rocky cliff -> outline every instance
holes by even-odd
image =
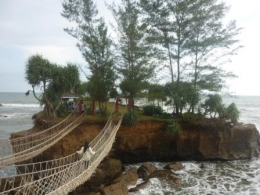
[[[127,195],[129,191],[135,191],[145,187],[151,177],[163,177],[165,181],[173,182],[177,186],[181,183],[181,179],[176,176],[172,171],[166,170],[156,170],[153,165],[145,163],[137,170],[133,168],[123,174],[123,163],[134,163],[152,161],[167,161],[188,160],[224,160],[247,159],[259,156],[260,146],[260,136],[255,126],[251,124],[244,125],[244,124],[231,125],[227,123],[223,123],[216,121],[211,121],[193,124],[189,123],[185,123],[181,124],[182,131],[177,134],[166,134],[166,130],[167,123],[155,121],[139,121],[138,124],[132,127],[121,127],[117,134],[113,149],[110,153],[109,158],[105,158],[96,170],[95,175],[88,181],[69,194],[96,195]],[[33,159],[34,162],[48,160],[65,156],[71,154],[80,149],[86,140],[90,141],[95,138],[105,125],[105,121],[97,123],[84,123],[77,128],[48,150]],[[168,167],[173,170],[177,170],[182,168],[182,164],[174,163]],[[129,190],[128,189],[129,185],[135,185],[138,178],[142,178],[144,182]],[[22,136],[24,132],[11,135],[13,138]]]
[[[219,122],[192,124],[189,123],[181,125],[182,131],[178,134],[169,135],[165,133],[166,126],[166,122],[150,121],[139,121],[138,124],[132,127],[121,127],[118,131],[111,156],[121,160],[124,163],[134,163],[150,161],[197,160],[224,160],[247,159],[259,156],[260,148],[260,138],[259,133],[254,125],[250,124],[241,124],[233,125],[220,123]],[[103,123],[90,123],[92,124],[85,123],[81,125],[50,149],[34,159],[35,161],[42,160],[47,160],[68,155],[80,149],[80,148],[86,140],[90,141],[100,132],[104,125]]]
[[[166,124],[162,122],[140,122],[135,126],[131,128],[126,128],[122,127],[118,133],[116,142],[114,145],[114,154],[125,163],[131,163],[149,161],[161,161],[184,160],[214,160],[216,159],[225,160],[246,159],[259,156],[260,142],[259,133],[254,125],[249,124],[247,125],[242,124],[232,125],[215,122],[211,123],[189,124],[182,124],[182,129],[181,133],[169,136],[165,132]]]

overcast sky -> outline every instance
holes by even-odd
[[[41,54],[52,62],[65,65],[67,62],[71,62],[83,64],[85,63],[76,45],[76,40],[66,33],[63,28],[68,27],[69,23],[66,19],[61,16],[62,9],[61,0],[0,0],[0,92],[25,92],[30,88],[25,79],[25,66],[27,58],[36,53]],[[239,51],[237,56],[232,56],[232,62],[225,65],[228,69],[235,73],[239,78],[233,80],[229,82],[230,88],[230,92],[234,92],[237,95],[260,95],[260,90],[259,86],[260,82],[260,58],[256,55],[259,55],[260,37],[260,0],[252,0],[248,1],[242,0],[226,0],[227,4],[232,7],[228,15],[228,19],[236,19],[238,27],[243,27],[244,29],[239,37],[244,48]],[[103,0],[97,0],[97,5],[100,13],[110,22],[110,12],[105,8]],[[106,0],[110,4],[113,0]]]

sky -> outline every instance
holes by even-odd
[[[0,0],[0,92],[25,92],[31,88],[25,78],[25,67],[27,59],[34,54],[40,54],[45,58],[54,63],[65,65],[69,62],[77,63],[83,65],[87,64],[76,46],[76,40],[62,29],[72,25],[66,19],[61,16],[62,8],[62,0],[24,0],[20,1],[14,0]],[[259,24],[260,18],[260,0],[254,0],[246,1],[244,0],[223,0],[232,7],[227,15],[227,20],[236,20],[238,27],[244,28],[239,36],[240,42],[244,47],[238,51],[238,55],[231,57],[232,62],[225,64],[225,68],[239,77],[228,82],[230,92],[235,95],[260,95],[260,75],[259,77],[260,69],[259,47],[260,45],[260,28]],[[104,1],[110,4],[114,0],[96,0],[97,7],[101,15],[104,16],[107,22],[113,22],[110,11],[107,10]]]

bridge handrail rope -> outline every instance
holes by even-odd
[[[65,121],[63,121],[63,122],[48,129],[42,132],[36,133],[32,135],[34,136],[27,136],[23,139],[18,138],[18,140],[12,141],[6,147],[2,147],[0,153],[1,151],[1,157],[5,155],[9,155],[12,151],[18,152],[24,149],[24,145],[33,145],[36,143],[37,145],[37,141],[44,137],[45,137],[48,135],[53,134],[55,133],[69,124],[70,123],[65,123]],[[6,143],[8,143],[7,141]]]
[[[59,184],[59,188],[57,188],[57,185],[52,188],[56,190],[54,190],[47,194],[52,195],[61,194],[65,195],[73,190],[80,185],[87,181],[95,171],[97,167],[100,163],[108,154],[112,147],[113,143],[114,143],[116,134],[120,126],[122,119],[118,122],[118,123],[112,130],[110,138],[105,143],[101,145],[99,150],[98,151],[97,155],[94,155],[90,162],[89,167],[88,169],[85,169],[84,164],[80,166],[72,165],[71,170],[68,168],[62,171],[66,174],[63,175],[69,175],[72,171],[75,175],[75,171],[77,173],[75,178],[75,176],[70,177],[72,178],[67,177],[67,182],[66,180],[62,186],[62,183]],[[80,170],[78,170],[78,167],[83,168]]]
[[[21,162],[31,158],[41,153],[56,143],[80,124],[82,121],[81,119],[83,118],[84,114],[81,114],[78,118],[56,133],[48,136],[42,139],[40,139],[40,142],[36,145],[28,148],[16,153],[0,158],[0,168],[19,162]]]
[[[21,178],[20,181],[20,185],[18,186],[21,186],[28,182],[29,182],[30,179],[34,179],[35,177],[42,178],[47,177],[45,176],[51,175],[54,170],[56,172],[68,167],[68,165],[70,165],[75,162],[79,160],[78,156],[75,152],[74,155],[69,155],[71,156],[77,157],[73,159],[75,159],[74,162],[68,162],[71,164],[67,164],[69,163],[63,160],[64,164],[63,162],[61,166],[60,166],[52,168],[44,167],[45,168],[49,168],[46,170],[41,170],[36,172],[23,174],[20,175],[10,176],[3,178],[0,181],[0,186],[7,186],[8,184],[8,187],[15,188],[15,181],[19,180],[16,178]]]
[[[55,133],[57,130],[61,129],[69,124],[70,124],[70,122],[66,122],[74,116],[75,111],[80,101],[79,101],[75,108],[67,117],[57,124],[53,126],[42,131],[31,134],[25,135],[27,136],[12,139],[6,140],[0,140],[0,157],[2,157],[8,155],[14,151],[20,151],[24,149],[23,145],[27,145],[27,141],[29,143],[35,140],[37,140],[37,141],[41,139],[41,137],[45,137],[47,135]]]
[[[100,140],[97,143],[98,147],[97,145],[98,151],[97,149],[96,153],[90,161],[90,166],[88,167],[91,167],[93,163],[92,162],[96,162],[93,166],[92,171],[88,173],[88,170],[85,170],[85,162],[82,160],[77,161],[70,166],[54,174],[47,176],[35,181],[28,181],[22,186],[20,186],[11,190],[5,192],[17,191],[17,195],[18,194],[22,192],[24,194],[30,193],[41,194],[45,194],[47,190],[52,191],[62,185],[66,185],[67,181],[69,183],[70,179],[68,175],[74,178],[78,178],[80,174],[85,173],[86,176],[87,174],[87,178],[83,178],[85,180],[87,180],[95,170],[95,169],[101,161],[108,153],[109,152],[115,137],[117,130],[118,130],[121,123],[122,119],[121,119],[116,126],[112,127],[111,125],[107,128],[105,133],[101,136]],[[70,188],[66,187],[63,188],[69,190],[70,191],[76,187],[69,184]],[[76,185],[80,185],[83,181],[82,178],[79,180],[82,181]],[[105,144],[110,141],[112,138],[112,142],[109,144]],[[105,153],[103,152],[106,151],[105,155],[101,155],[101,152]],[[43,187],[46,190],[42,191]],[[53,194],[57,194],[55,191]],[[58,183],[60,185],[57,187]]]
[[[5,140],[0,140],[0,149],[1,149],[4,147],[1,145],[7,143],[16,144],[15,142],[17,142],[21,140],[25,140],[23,139],[33,137],[40,134],[43,134],[56,127],[63,123],[74,114],[74,109],[67,117],[60,122],[46,129],[39,132],[33,133],[34,134],[29,134],[25,136],[11,139]]]
[[[78,156],[77,152],[72,154],[65,157],[60,158],[51,160],[38,162],[34,163],[23,164],[13,165],[6,167],[7,168],[12,170],[16,170],[16,172],[12,173],[6,173],[3,169],[1,173],[0,171],[0,182],[1,180],[1,179],[10,178],[22,175],[30,174],[34,174],[38,172],[41,172],[50,168],[56,168],[60,166],[62,166],[75,161],[78,160]]]
[[[90,146],[91,147],[95,150],[95,146],[97,142],[106,130],[107,128],[110,124],[112,120],[113,116],[113,112],[111,112],[109,117],[105,125],[99,134],[91,141]],[[113,108],[112,110],[115,110],[115,102]]]
[[[8,167],[14,167],[18,170],[20,170],[20,168],[27,170],[29,171],[27,172],[32,172],[32,170],[36,170],[38,169],[33,169],[40,166],[42,166],[43,164],[47,165],[51,164],[53,168],[54,163],[55,164],[60,164],[60,161],[64,161],[64,159],[66,159],[65,161],[74,162],[70,160],[67,160],[67,158],[70,159],[75,159],[75,155],[77,158],[77,154],[75,152],[74,154],[64,157],[57,159],[50,160],[41,162],[31,163],[26,164],[12,165]],[[113,115],[113,113],[111,113],[104,127],[98,135],[91,141],[89,145],[94,149],[95,149],[95,144],[97,139],[99,139],[99,137],[103,135],[106,128],[111,122]],[[28,153],[31,149],[29,149],[24,153]],[[36,151],[34,150],[38,148],[36,148],[34,147],[32,151]],[[50,136],[48,136],[53,138],[53,135]],[[46,141],[44,144],[41,145],[45,145]],[[59,134],[55,136],[59,136]],[[26,167],[30,167],[29,169]],[[21,173],[24,174],[24,173],[25,172]],[[33,167],[35,168],[31,168],[32,167]],[[1,179],[1,174],[0,177]],[[15,175],[17,175],[16,173]]]
[[[55,159],[50,161],[46,161],[37,163],[33,163],[22,165],[17,165],[24,168],[25,169],[25,173],[21,174],[22,175],[9,176],[2,179],[2,181],[16,181],[15,177],[25,178],[32,178],[36,175],[38,178],[43,176],[43,177],[50,174],[54,171],[61,170],[65,167],[68,167],[68,164],[72,164],[74,162],[78,160],[78,156],[75,152],[74,154],[59,159]],[[99,134],[90,144],[94,149],[97,145],[93,142],[98,138],[100,138],[99,143],[102,139],[102,135],[104,138],[105,133],[103,132],[108,130],[106,128],[110,125],[111,127],[112,122],[111,120],[112,116],[112,112],[105,126]],[[26,179],[23,179],[25,180],[21,182],[25,182]],[[49,174],[47,174],[43,172],[47,172]],[[14,184],[10,186],[14,187]],[[39,166],[40,168],[41,166],[40,171],[39,170]],[[118,129],[120,125],[121,124],[119,124]],[[107,131],[106,133],[107,136]]]
[[[72,165],[74,163],[69,163],[61,166],[55,167],[54,168],[42,169],[36,172],[32,173],[28,173],[14,176],[10,176],[3,178],[0,179],[0,189],[3,189],[3,192],[8,190],[9,189],[14,189],[19,186],[21,187],[29,181],[31,180],[40,179],[50,175],[62,170]],[[1,195],[1,191],[0,193]]]

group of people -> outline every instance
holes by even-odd
[[[71,101],[67,103],[67,107],[69,113],[70,112],[75,109],[75,102],[71,102]]]
[[[67,104],[67,108],[68,112],[72,112],[75,108],[76,110],[76,112],[80,112],[83,113],[85,111],[86,107],[86,105],[82,102],[84,101],[82,101],[78,103],[77,103],[73,101],[72,103],[70,100]]]

